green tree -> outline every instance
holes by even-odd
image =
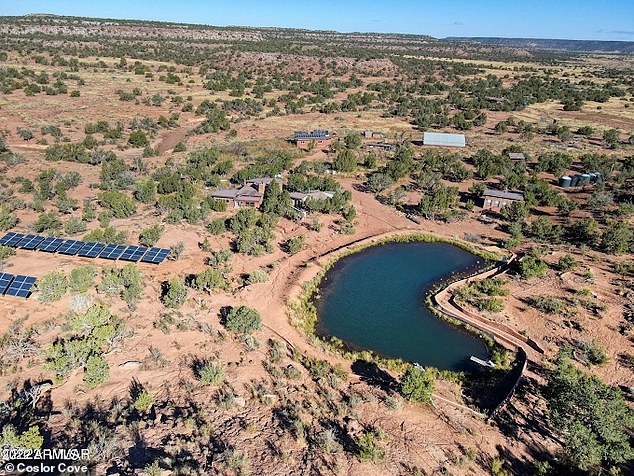
[[[418,367],[411,367],[406,371],[401,380],[399,390],[402,396],[412,401],[424,403],[431,403],[431,397],[435,387],[435,382],[437,374],[436,370],[432,368],[428,368],[422,369]]]
[[[287,250],[290,254],[294,254],[300,251],[304,248],[305,244],[305,235],[298,235],[287,240],[286,245]]]
[[[356,169],[357,165],[356,156],[353,150],[347,148],[343,148],[338,152],[334,162],[333,163],[333,168],[337,171],[346,173],[348,172],[352,172]]]
[[[74,269],[70,272],[69,285],[71,292],[80,293],[84,293],[94,286],[94,280],[96,276],[97,272],[96,268],[92,266],[86,265]]]
[[[62,223],[58,217],[54,212],[49,212],[40,214],[37,219],[32,225],[34,230],[39,233],[45,232],[55,232],[63,227]]]
[[[164,226],[159,224],[155,224],[141,231],[139,238],[139,241],[142,245],[150,247],[154,246],[160,238],[164,230]]]
[[[217,288],[223,289],[227,287],[229,283],[225,278],[220,270],[212,267],[208,267],[194,278],[193,284],[195,288],[204,291],[209,292]]]
[[[291,204],[290,195],[288,191],[282,189],[281,185],[277,181],[273,180],[266,188],[264,194],[262,206],[261,208],[263,212],[272,214],[278,216],[284,216],[287,212]]]
[[[87,388],[92,389],[108,381],[109,377],[109,367],[105,359],[99,355],[93,355],[88,358],[85,366],[83,380]]]
[[[98,199],[101,206],[111,211],[114,217],[119,218],[127,218],[133,215],[136,211],[136,205],[133,200],[121,192],[117,191],[106,191],[99,194]]]
[[[134,195],[137,200],[146,203],[155,203],[156,193],[157,189],[156,184],[151,178],[146,180],[137,182],[135,191]]]
[[[543,276],[548,268],[547,264],[541,260],[529,255],[527,255],[520,260],[516,262],[517,270],[520,276],[525,279],[529,279]]]
[[[4,206],[0,206],[0,231],[6,231],[14,227],[19,221],[17,217],[12,213]]]
[[[441,184],[436,190],[429,194],[424,195],[421,199],[419,206],[420,206],[421,214],[428,219],[434,220],[438,218],[446,219],[458,204],[458,197],[459,193],[457,187],[449,187]]]
[[[49,273],[37,280],[36,284],[38,292],[38,300],[43,303],[57,301],[61,299],[68,289],[68,281],[66,277],[62,272],[54,271]]]
[[[606,144],[609,148],[613,149],[617,148],[620,142],[620,133],[618,129],[612,129],[604,131],[603,135],[603,139]]]
[[[167,282],[166,291],[162,297],[162,301],[165,306],[172,308],[178,308],[184,304],[187,299],[188,291],[183,279],[176,277]]]
[[[564,453],[571,465],[582,471],[600,472],[601,468],[614,467],[634,458],[634,450],[631,445],[631,433],[634,428],[634,411],[628,405],[619,389],[605,385],[597,377],[585,374],[576,368],[570,358],[569,352],[562,352],[557,359],[557,366],[551,373],[546,393],[549,415],[553,428],[564,440]]]
[[[612,254],[621,254],[634,251],[634,230],[629,224],[624,221],[613,221],[605,230],[601,238],[601,247],[603,251]]]
[[[225,322],[225,327],[233,332],[245,334],[251,334],[261,328],[262,322],[260,314],[255,309],[245,306],[239,306],[237,307],[233,307],[227,314]]]
[[[127,142],[134,147],[144,147],[148,145],[149,141],[144,131],[136,129],[131,133]]]

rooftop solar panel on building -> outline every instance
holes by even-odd
[[[131,261],[135,262],[140,260],[144,256],[148,249],[145,247],[130,245],[126,249],[121,255],[120,259],[127,261]]]
[[[63,254],[70,255],[74,255],[84,246],[85,242],[81,241],[71,240],[67,240],[58,248],[57,252]]]
[[[106,245],[102,243],[88,242],[79,250],[78,255],[79,256],[83,257],[96,258],[105,247]]]
[[[48,237],[43,240],[37,247],[39,251],[51,252],[55,252],[61,245],[65,240],[61,238]]]
[[[34,250],[40,242],[41,243],[45,238],[43,236],[35,235],[27,235],[16,245],[20,248],[28,250]]]
[[[26,298],[30,295],[31,289],[37,278],[28,276],[18,275],[13,280],[6,291],[6,295],[21,297]]]
[[[0,273],[0,295],[4,294],[4,293],[9,286],[9,285],[11,281],[14,277],[14,275],[7,273]]]
[[[23,234],[14,232],[9,232],[3,236],[0,240],[0,245],[11,246],[15,246],[24,236]]]
[[[159,264],[169,255],[170,251],[169,249],[158,248],[152,247],[142,259],[141,261],[154,264]]]
[[[99,255],[99,258],[114,260],[118,259],[123,253],[128,246],[122,245],[108,244]]]

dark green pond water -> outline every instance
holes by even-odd
[[[319,318],[317,333],[323,336],[334,336],[341,339],[355,350],[372,350],[383,356],[402,359],[441,369],[461,371],[475,370],[478,366],[468,359],[472,355],[488,360],[488,355],[483,341],[439,319],[430,313],[424,302],[425,293],[434,283],[455,273],[464,273],[483,265],[483,260],[455,246],[443,243],[414,243],[391,243],[375,246],[341,259],[329,270],[320,286],[320,298],[315,301]]]

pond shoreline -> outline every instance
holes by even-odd
[[[367,351],[355,351],[354,346],[345,343],[339,339],[322,335],[318,331],[318,318],[314,300],[324,276],[338,261],[347,256],[358,253],[368,248],[389,243],[407,243],[411,242],[428,243],[446,243],[457,247],[485,260],[488,265],[472,270],[468,269],[457,275],[450,273],[421,289],[421,296],[424,296],[424,304],[435,317],[475,336],[482,340],[490,352],[500,346],[487,330],[446,314],[434,306],[431,297],[457,281],[464,280],[467,273],[467,280],[489,272],[503,261],[502,250],[491,251],[470,243],[451,238],[408,231],[400,233],[393,233],[361,239],[325,253],[307,262],[305,267],[311,278],[303,282],[302,288],[294,298],[289,299],[289,313],[293,324],[304,331],[312,343],[350,359],[362,358],[374,361],[389,368],[401,370],[411,365],[400,359],[386,358],[375,352]]]

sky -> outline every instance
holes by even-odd
[[[440,38],[451,36],[480,36],[634,41],[634,0],[399,0],[169,0],[0,0],[0,15],[22,15],[30,13],[48,13],[61,15],[170,21],[214,25],[262,26],[333,30],[344,32],[372,32],[425,34]]]

